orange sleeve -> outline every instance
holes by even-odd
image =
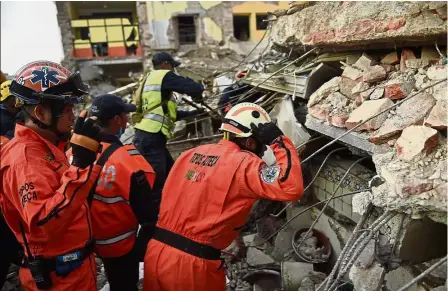
[[[287,137],[283,136],[275,142],[271,147],[278,162],[272,166],[267,166],[263,160],[256,155],[252,155],[246,158],[240,165],[237,171],[237,176],[240,180],[240,184],[241,192],[246,194],[255,199],[263,198],[272,200],[289,201],[298,201],[303,194],[303,183],[302,172],[300,162],[293,143]]]
[[[21,164],[14,167],[5,178],[10,180],[11,190],[18,193],[14,202],[17,208],[21,213],[22,218],[30,229],[42,233],[47,237],[57,236],[59,232],[64,230],[77,215],[81,207],[88,197],[90,191],[102,169],[100,166],[92,166],[82,169],[71,165],[64,173],[59,181],[55,176],[53,171],[47,167],[43,162],[36,161],[32,163]]]

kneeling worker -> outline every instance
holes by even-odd
[[[285,201],[298,200],[303,194],[303,183],[300,163],[293,144],[271,120],[267,112],[259,106],[252,103],[240,103],[229,110],[221,127],[225,138],[218,143],[199,146],[183,153],[176,161],[168,177],[163,192],[158,223],[152,240],[149,242],[145,258],[144,291],[162,290],[166,291],[183,290],[207,291],[212,290],[216,291],[225,290],[225,276],[220,258],[220,250],[225,249],[238,235],[248,216],[252,206],[258,198]]]
[[[134,248],[138,226],[148,223],[155,225],[157,219],[158,201],[154,201],[151,189],[155,179],[155,174],[152,168],[144,158],[133,145],[123,145],[119,138],[124,131],[128,120],[128,113],[135,112],[136,106],[132,104],[126,104],[120,97],[108,94],[95,98],[90,109],[91,115],[97,117],[103,134],[102,151],[98,156],[98,161],[102,161],[104,168],[99,178],[91,204],[92,230],[96,243],[94,251],[102,259],[110,286],[110,291],[137,291],[138,272],[138,260]],[[66,154],[70,155],[70,151]]]

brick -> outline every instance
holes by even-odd
[[[400,69],[402,72],[406,71],[406,63],[405,65],[406,60],[415,59],[417,59],[416,58],[412,50],[408,49],[403,49],[401,54],[400,65]]]
[[[430,66],[432,67],[428,68],[427,73],[428,78],[432,80],[442,80],[447,78],[447,67],[443,65],[438,65],[436,66]]]
[[[328,118],[329,113],[328,110],[321,108],[321,106],[320,105],[316,105],[312,107],[310,107],[308,112],[314,117],[321,120],[327,120]]]
[[[448,100],[446,99],[440,99],[432,109],[427,119],[425,120],[424,125],[429,126],[436,129],[446,131],[447,129],[448,118],[447,114],[448,110],[447,106]]]
[[[402,160],[411,161],[420,159],[425,156],[432,151],[438,145],[439,135],[437,131],[429,127],[423,126],[409,126],[403,130],[402,134],[395,144],[397,152],[397,157]]]
[[[382,98],[384,94],[385,89],[381,87],[377,87],[379,88],[375,88],[375,90],[371,93],[370,98],[372,100],[377,100]]]
[[[368,140],[375,144],[382,144],[398,136],[402,131],[404,129],[412,125],[422,125],[424,119],[428,114],[436,103],[436,99],[429,94],[424,92],[423,91],[402,103],[396,110],[397,113],[383,123],[380,128],[371,135]]]
[[[367,69],[374,64],[374,62],[367,54],[363,54],[356,62],[354,65],[357,69],[358,68],[363,71]]]
[[[352,80],[356,80],[360,79],[363,75],[362,71],[359,70],[353,67],[349,66],[347,66],[344,70],[342,74],[342,77],[344,77],[348,78]]]
[[[388,108],[394,104],[390,99],[382,99],[378,100],[371,100],[363,102],[360,107],[357,108],[350,114],[349,119],[345,122],[345,126],[349,129],[351,129],[371,117],[375,115]],[[378,116],[366,122],[359,127],[358,130],[363,130],[372,131],[378,129],[385,122],[388,113],[384,112]]]
[[[394,99],[392,100],[400,99],[404,98],[410,94],[414,88],[414,83],[398,78],[390,81],[386,84],[385,89],[385,98]]]
[[[406,68],[413,69],[425,68],[429,66],[430,64],[429,60],[427,59],[410,59],[405,61]]]
[[[332,125],[336,127],[343,128],[345,127],[345,124],[349,117],[348,114],[344,113],[336,113],[328,117],[327,121]]]
[[[363,77],[363,81],[367,83],[373,83],[381,81],[385,79],[387,75],[385,69],[381,66],[377,65],[367,68],[364,72]]]
[[[400,60],[399,61],[398,55],[396,51],[393,52],[388,54],[381,60],[381,64],[392,65],[398,64]]]

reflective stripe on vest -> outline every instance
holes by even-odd
[[[127,204],[130,204],[124,197],[120,196],[110,197],[106,197],[96,194],[94,194],[93,197],[94,200],[97,200],[103,202],[107,204],[112,204],[120,202],[123,202]]]
[[[153,70],[148,76],[145,82],[142,92],[142,110],[144,114],[143,119],[134,127],[140,130],[152,133],[156,133],[160,131],[169,138],[173,135],[172,134],[177,116],[177,103],[172,99],[163,102],[162,97],[161,88],[163,79],[170,70]]]
[[[125,239],[131,236],[137,232],[134,230],[109,239],[99,240],[97,240],[95,241],[97,245],[104,245],[113,244]]]

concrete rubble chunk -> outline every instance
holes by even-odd
[[[361,78],[363,75],[362,71],[350,66],[347,66],[344,70],[342,74],[342,77],[345,77],[356,81],[356,80]]]
[[[316,105],[308,109],[309,114],[316,118],[320,120],[327,120],[329,115],[329,111],[327,109],[320,105]]]
[[[369,269],[363,269],[359,268],[355,265],[350,269],[349,276],[350,280],[354,283],[355,290],[370,291],[380,291],[382,286],[382,282],[384,277],[386,273],[385,269],[378,264],[373,264]]]
[[[385,275],[385,281],[387,289],[388,290],[398,290],[416,277],[412,274],[411,270],[406,267],[401,267],[394,270],[393,270]],[[426,289],[417,284],[412,286],[406,291],[425,291]]]
[[[376,100],[381,99],[384,95],[384,93],[385,89],[381,87],[377,87],[379,88],[375,88],[375,89],[370,96],[371,101],[372,100]]]
[[[352,91],[354,87],[358,84],[358,82],[350,79],[349,78],[341,77],[341,81],[339,87],[340,88],[339,91],[348,98],[353,100],[356,99],[356,95],[352,94]]]
[[[384,143],[400,134],[402,130],[411,125],[422,125],[424,119],[436,103],[436,101],[429,93],[422,92],[417,94],[408,100],[404,101],[396,110],[397,113],[383,123],[380,128],[369,137],[369,141],[375,144],[380,144]]]
[[[399,63],[399,60],[398,55],[396,51],[393,52],[388,54],[384,57],[382,58],[381,63],[383,64],[390,65],[394,65]]]
[[[333,92],[335,93],[331,93],[328,97],[328,101],[329,100],[331,105],[336,108],[342,109],[343,108],[347,105],[349,101],[345,96],[338,92]]]
[[[369,84],[363,82],[359,82],[355,87],[353,87],[351,92],[353,95],[366,91],[368,88],[369,90]]]
[[[424,125],[429,126],[436,129],[445,131],[447,130],[448,116],[447,111],[448,113],[448,105],[447,107],[448,100],[446,99],[442,99],[437,101],[436,105],[434,106],[429,114],[428,118],[425,120]]]
[[[408,161],[419,159],[424,156],[431,152],[437,146],[439,138],[439,134],[436,130],[426,126],[409,126],[403,130],[402,134],[395,144],[397,152],[397,155],[400,159]]]
[[[433,87],[428,89],[428,92],[431,93],[436,100],[448,99],[448,82],[446,81],[433,86]]]
[[[423,84],[427,82],[430,79],[425,75],[427,74],[416,74],[415,76],[414,74],[415,81],[416,79],[415,85],[417,89],[419,89],[423,88]]]
[[[425,68],[429,66],[430,64],[429,60],[427,59],[408,59],[410,60],[406,60],[405,63],[406,67],[410,69],[414,69]]]
[[[394,104],[391,100],[387,99],[381,99],[379,100],[371,100],[363,102],[360,107],[356,108],[350,115],[348,120],[346,121],[345,126],[350,129],[358,125],[369,118],[375,115],[388,108]],[[387,117],[388,112],[384,112],[378,116],[368,121],[361,125],[358,129],[370,131],[378,129],[383,124]]]
[[[371,266],[374,261],[375,257],[375,239],[371,239],[363,250],[358,258],[355,263],[356,266],[362,269],[367,269]]]
[[[307,105],[308,107],[309,108],[318,103],[322,100],[326,98],[330,93],[335,92],[339,90],[339,85],[341,81],[341,77],[334,77],[329,81],[325,83],[311,95]]]
[[[428,78],[432,80],[442,80],[447,78],[447,66],[439,65],[435,66],[430,66],[432,67],[428,68],[427,73]]]
[[[264,253],[264,252],[252,247],[248,248],[246,259],[248,264],[252,266],[257,266],[274,263],[274,260],[268,255]]]
[[[375,83],[383,80],[386,79],[387,73],[386,75],[386,71],[382,66],[376,65],[375,65],[364,70],[363,79],[364,82],[369,83]]]
[[[395,100],[396,99],[400,99],[404,98],[409,95],[414,88],[414,82],[406,80],[403,78],[396,78],[398,79],[391,80],[386,83],[385,90],[385,96],[383,97]]]
[[[370,66],[372,66],[374,62],[367,54],[363,54],[356,62],[354,65],[357,68],[363,71],[367,70]]]
[[[282,272],[283,282],[285,283],[283,287],[286,290],[297,290],[300,286],[301,283],[304,278],[308,277],[313,274],[313,264],[300,262],[292,262],[284,261],[281,266]]]
[[[412,50],[408,49],[403,49],[401,54],[400,63],[400,71],[405,72],[407,68],[406,65],[406,60],[416,59],[415,55]]]
[[[363,215],[367,212],[368,207],[371,202],[373,198],[371,193],[369,192],[363,192],[353,195],[352,200],[352,208],[353,212]]]

